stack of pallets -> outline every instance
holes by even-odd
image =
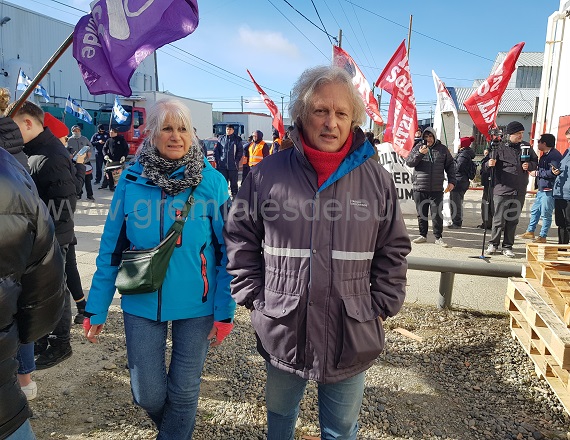
[[[543,244],[527,244],[527,262],[523,268],[523,278],[509,278],[506,299],[506,307],[510,315],[510,325],[513,336],[517,339],[535,364],[536,373],[547,381],[568,413],[570,413],[570,246]]]

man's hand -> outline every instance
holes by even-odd
[[[454,184],[450,183],[449,183],[444,191],[444,193],[446,193],[451,192],[454,188]]]
[[[488,160],[487,164],[489,167],[494,167],[496,164],[496,159],[489,159],[489,162]]]
[[[526,171],[527,171],[529,167],[529,163],[527,162],[523,162],[522,165],[522,169]]]
[[[418,151],[422,154],[427,154],[429,150],[429,149],[426,145],[422,145],[419,149]]]
[[[105,162],[106,161],[110,161],[110,159],[108,155],[107,155],[105,156],[104,157]]]
[[[85,160],[86,156],[86,154],[81,154],[83,155],[77,155],[75,159],[75,162],[79,164],[83,164]]]

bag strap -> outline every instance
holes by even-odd
[[[167,232],[166,235],[167,236],[173,231],[180,235],[184,226],[186,218],[190,210],[193,205],[195,200],[193,195],[194,189],[195,191],[196,186],[192,186],[189,196],[180,214],[172,225]]]

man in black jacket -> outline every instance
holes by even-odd
[[[234,132],[234,127],[229,124],[226,127],[226,134],[220,136],[214,148],[214,153],[216,164],[216,168],[226,179],[229,182],[232,198],[234,198],[238,191],[238,174],[239,164],[243,155],[242,139]]]
[[[503,230],[502,254],[513,259],[515,255],[512,249],[515,237],[515,232],[525,200],[525,196],[529,178],[528,172],[538,169],[538,157],[528,143],[522,141],[525,128],[519,121],[512,121],[506,127],[507,141],[499,145],[493,155],[484,166],[488,169],[493,167],[494,181],[493,195],[495,212],[493,218],[491,236],[486,254],[493,254],[497,252]]]
[[[77,195],[83,187],[85,172],[85,167],[83,163],[85,155],[79,156],[74,164],[71,160],[68,152],[61,142],[53,135],[49,128],[44,128],[44,111],[33,103],[26,101],[18,111],[12,117],[20,129],[24,142],[24,151],[28,157],[30,169],[30,174],[38,190],[40,198],[47,206],[55,226],[55,233],[64,261],[70,243],[74,240],[74,229],[73,214],[76,207]],[[64,301],[64,312],[57,326],[50,335],[40,339],[37,344],[39,356],[36,360],[36,368],[39,370],[51,367],[70,357],[72,353],[70,342],[71,312],[70,301],[70,294],[67,289]],[[14,107],[14,103],[7,108],[8,112]]]
[[[124,163],[129,152],[129,146],[124,137],[118,133],[117,128],[113,127],[110,130],[110,136],[103,147],[104,159],[106,163],[105,179],[99,189],[103,189],[109,186],[110,191],[115,191],[115,184],[112,170],[118,166],[120,167]]]
[[[96,164],[95,169],[95,184],[100,184],[102,177],[102,171],[104,164],[104,160],[103,147],[110,135],[106,132],[103,124],[99,124],[97,132],[93,135],[91,139],[91,144],[96,148],[95,157]]]
[[[39,197],[33,181],[21,165],[7,152],[0,148],[0,185],[2,189],[0,200],[0,275],[0,339],[0,431],[0,437],[32,438],[33,434],[28,419],[31,415],[27,400],[18,383],[16,374],[18,366],[16,355],[19,345],[31,342],[51,331],[57,324],[63,311],[64,295],[68,294],[64,287],[64,264],[54,233],[54,226],[46,207]]]
[[[416,205],[420,235],[411,242],[416,243],[425,243],[428,231],[428,214],[431,209],[432,224],[435,243],[447,249],[448,245],[442,240],[443,226],[443,199],[444,191],[443,187],[445,172],[448,182],[445,192],[452,191],[456,183],[455,164],[452,156],[447,147],[438,140],[434,128],[428,127],[422,132],[422,141],[417,143],[412,149],[406,160],[406,165],[414,169],[412,177],[414,201]]]

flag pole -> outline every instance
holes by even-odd
[[[32,93],[36,87],[46,74],[69,47],[73,41],[73,33],[71,33],[52,56],[41,69],[36,76],[28,86],[27,88],[16,102],[15,105],[7,115],[5,115],[9,117],[15,114],[21,107],[26,100]]]

